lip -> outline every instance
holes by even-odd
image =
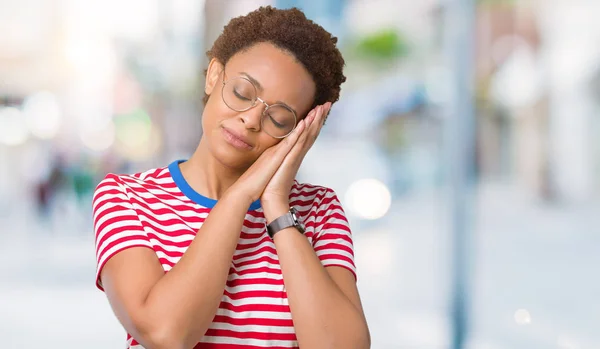
[[[223,126],[222,130],[225,140],[231,145],[239,149],[244,150],[249,150],[253,148],[253,146],[247,139],[247,138],[236,132]]]

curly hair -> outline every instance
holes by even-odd
[[[246,15],[234,18],[225,26],[222,33],[215,41],[211,49],[207,53],[208,59],[216,58],[221,64],[226,64],[230,58],[239,52],[249,48],[258,43],[267,42],[293,55],[307,70],[315,82],[316,90],[312,107],[329,102],[336,102],[339,98],[342,83],[347,79],[342,72],[345,63],[341,53],[336,46],[338,39],[314,22],[306,18],[305,14],[297,8],[285,9],[277,9],[271,6],[265,6],[251,12]],[[209,97],[205,94],[203,101],[205,105]]]

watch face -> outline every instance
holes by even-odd
[[[292,207],[290,210],[294,223],[294,224],[303,234],[305,231],[305,227],[303,223],[299,218],[297,214],[297,210],[296,209]]]

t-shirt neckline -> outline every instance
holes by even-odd
[[[209,208],[213,208],[216,204],[218,200],[212,199],[205,196],[195,191],[184,178],[181,171],[180,166],[178,165],[188,160],[176,160],[168,166],[169,171],[173,180],[181,192],[187,197],[194,202],[202,206]],[[261,207],[260,200],[257,200],[251,204],[248,211],[253,211],[258,209]]]

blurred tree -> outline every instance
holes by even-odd
[[[408,54],[409,50],[409,45],[407,40],[395,29],[383,29],[372,34],[367,35],[361,38],[356,42],[355,51],[360,58],[363,58],[377,60],[395,60]]]

